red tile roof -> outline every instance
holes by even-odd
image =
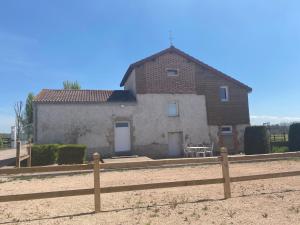
[[[81,103],[79,102],[86,103],[95,103],[116,102],[132,102],[136,101],[135,97],[131,93],[130,91],[124,90],[54,90],[44,89],[35,97],[34,102],[41,103]]]

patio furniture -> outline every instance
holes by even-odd
[[[199,144],[198,145],[188,146],[186,146],[185,151],[185,156],[189,157],[190,154],[191,156],[192,157],[201,157],[199,156],[206,157],[207,155],[212,156],[213,156],[213,144],[209,145]]]

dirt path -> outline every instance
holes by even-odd
[[[144,225],[165,224],[279,224],[300,224],[300,177],[290,177],[237,183],[232,184],[232,199],[223,200],[223,185],[213,185],[153,190],[108,194],[101,195],[103,213],[93,214],[94,207],[93,196],[85,196],[4,203],[0,203],[0,224],[114,224],[127,225],[138,224]],[[156,169],[106,172],[101,174],[101,185],[106,186],[144,183],[221,177],[220,165],[203,165],[202,166]],[[0,195],[83,188],[92,188],[93,180],[92,174],[83,175],[65,176],[26,180],[7,178],[0,178]],[[300,170],[300,161],[291,161],[284,161],[236,164],[229,165],[231,176],[247,175],[272,172],[293,171]]]

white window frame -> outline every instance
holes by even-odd
[[[223,102],[228,102],[229,100],[229,90],[228,86],[220,86],[219,91],[220,100]],[[226,97],[225,99],[223,98],[222,97],[220,94],[221,89],[225,89]]]
[[[233,129],[232,126],[228,125],[223,125],[225,126],[221,126],[221,130],[221,134],[232,134],[233,133]],[[229,131],[223,131],[222,129],[224,128],[228,128],[231,130]]]
[[[179,105],[177,101],[172,101],[174,102],[168,102],[167,111],[168,117],[178,117],[179,115]],[[169,108],[171,104],[174,105],[176,105],[176,114],[170,114],[170,112]]]
[[[179,69],[177,68],[166,68],[166,70],[167,76],[171,77],[175,77],[179,75]],[[171,75],[172,74],[168,74],[168,70],[169,72],[170,70],[174,71],[172,70],[177,71],[177,74]]]

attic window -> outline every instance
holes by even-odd
[[[221,86],[219,90],[220,95],[220,99],[222,102],[226,102],[229,101],[229,93],[228,86]]]
[[[167,68],[166,71],[168,76],[178,76],[178,69],[171,68]]]

